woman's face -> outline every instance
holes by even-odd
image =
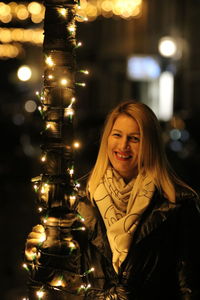
[[[140,144],[140,132],[138,124],[136,120],[124,114],[120,114],[115,121],[110,134],[108,138],[108,157],[111,164],[116,171],[123,177],[125,181],[130,181],[133,177],[137,176],[138,170],[138,159]]]

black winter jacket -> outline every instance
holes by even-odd
[[[176,205],[168,201],[156,191],[152,200],[149,206],[144,213],[134,234],[132,244],[127,257],[123,263],[118,274],[114,270],[112,264],[112,256],[103,221],[97,207],[92,206],[89,200],[83,198],[78,205],[78,211],[85,219],[86,232],[84,237],[89,240],[82,243],[82,263],[83,271],[95,266],[95,271],[89,274],[89,282],[91,286],[85,299],[114,299],[118,300],[122,299],[139,300],[200,300],[200,248],[199,244],[200,236],[200,213],[198,200],[196,196],[190,192],[184,191],[177,193],[177,200]]]

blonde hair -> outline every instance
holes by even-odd
[[[152,110],[147,105],[137,102],[130,101],[119,104],[108,116],[106,121],[96,162],[88,181],[87,191],[92,201],[93,196],[97,186],[104,175],[109,163],[107,151],[107,141],[115,121],[122,113],[132,118],[137,121],[140,131],[140,150],[138,160],[138,176],[144,176],[147,174],[151,176],[154,180],[155,185],[161,193],[162,191],[169,201],[175,202],[175,184],[183,186],[189,189],[192,189],[177,177],[169,166],[164,149],[161,130],[159,122]]]

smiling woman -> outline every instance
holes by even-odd
[[[200,276],[200,261],[199,257],[200,249],[196,242],[200,226],[200,216],[199,197],[190,187],[179,179],[170,168],[165,155],[159,123],[155,115],[149,107],[144,104],[130,101],[120,104],[108,115],[103,133],[97,160],[88,182],[87,191],[87,197],[80,198],[75,209],[84,220],[85,238],[80,241],[80,253],[81,269],[84,273],[92,267],[92,272],[88,274],[89,282],[85,279],[84,283],[86,287],[84,297],[78,294],[71,298],[66,297],[61,299],[92,300],[96,299],[105,300],[134,300],[138,299],[143,300],[149,299],[160,300],[200,300],[199,280]],[[44,235],[44,227],[35,227],[27,241],[26,254],[28,258],[30,248],[34,252]]]

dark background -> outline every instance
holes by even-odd
[[[161,122],[166,148],[170,162],[178,174],[195,189],[199,190],[199,182],[198,171],[200,164],[199,138],[200,132],[200,37],[200,0],[169,0],[165,1],[155,0],[143,0],[142,16],[126,20],[118,17],[110,18],[99,17],[94,21],[78,24],[77,37],[84,43],[84,47],[77,50],[77,61],[80,66],[90,69],[90,75],[86,78],[87,88],[77,88],[76,121],[76,129],[75,134],[81,143],[81,147],[76,156],[76,176],[80,177],[88,173],[94,163],[97,152],[101,130],[107,112],[122,100],[133,99],[145,102],[144,83],[128,79],[126,72],[127,57],[135,54],[156,56],[160,61],[163,68],[170,64],[175,69],[174,76],[175,80],[174,95],[174,119],[167,122]],[[26,273],[22,268],[24,244],[27,236],[31,229],[39,220],[34,201],[35,196],[31,182],[31,178],[40,174],[40,150],[42,122],[39,112],[28,113],[24,108],[25,101],[32,99],[36,101],[35,91],[40,89],[42,82],[43,63],[42,47],[35,46],[30,44],[23,44],[24,50],[24,55],[13,59],[0,59],[0,123],[1,127],[0,186],[1,207],[0,212],[1,231],[0,262],[0,299],[6,300],[21,299],[26,296]],[[158,54],[158,42],[161,36],[170,35],[182,40],[182,55],[179,59],[167,61]],[[23,64],[29,64],[37,70],[38,77],[33,81],[22,83],[17,80],[16,75],[18,67]],[[189,133],[189,139],[180,142],[181,147],[175,148],[171,146],[170,130],[180,123],[184,125],[185,130]],[[33,26],[30,21],[19,24],[26,28]],[[7,25],[0,22],[0,27],[19,25],[14,23]],[[36,25],[42,27],[43,23]]]

